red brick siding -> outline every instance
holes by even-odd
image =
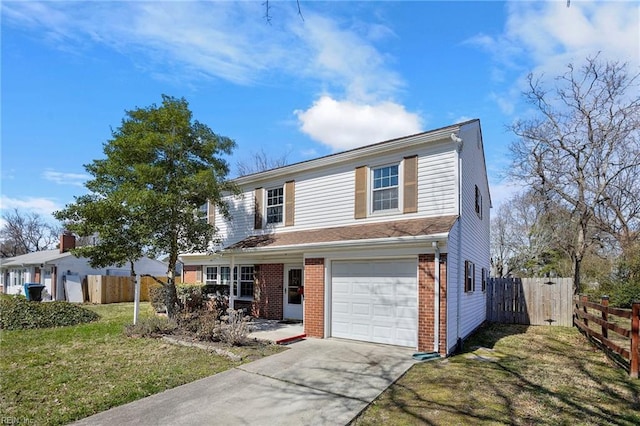
[[[283,318],[283,294],[284,268],[284,264],[263,264],[255,266],[254,300],[252,306],[252,314],[257,317],[269,319],[277,319],[279,320]]]
[[[442,356],[447,354],[447,338],[446,340],[447,332],[447,281],[447,254],[440,254],[440,313],[439,346],[440,344],[439,352]]]
[[[435,254],[424,254],[419,256],[418,263],[419,274],[418,289],[419,302],[418,337],[418,350],[423,351],[433,351],[435,310],[434,309],[435,271]],[[446,255],[441,255],[440,270],[440,284],[439,347],[439,351],[442,355],[446,355]]]
[[[201,269],[201,265],[184,265],[183,268],[183,275],[182,282],[187,283],[196,283],[197,281],[197,271]]]
[[[305,333],[310,337],[324,338],[325,285],[325,277],[324,258],[309,258],[305,259],[304,280],[304,325]]]

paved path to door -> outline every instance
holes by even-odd
[[[392,383],[407,371],[415,362],[412,358],[413,349],[331,339],[308,339],[291,344],[288,350],[238,367],[98,414],[79,421],[77,425],[264,425],[343,425],[348,423]]]

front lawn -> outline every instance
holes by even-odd
[[[2,331],[0,343],[0,415],[9,421],[42,425],[64,424],[146,396],[226,370],[244,362],[235,362],[202,349],[173,345],[159,339],[127,338],[123,332],[124,325],[132,321],[133,303],[87,306],[102,317],[97,322],[67,327],[30,330]],[[272,353],[280,348],[258,347],[242,347],[238,354],[249,360]],[[147,302],[141,305],[141,317],[150,316],[152,310]]]
[[[353,423],[357,425],[405,425],[418,424],[441,425],[604,425],[640,425],[640,380],[630,379],[624,370],[614,367],[602,353],[592,348],[576,328],[493,325],[483,329],[467,342],[464,353],[447,359],[422,363],[415,366],[368,407]]]

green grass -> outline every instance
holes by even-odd
[[[418,424],[441,425],[603,425],[640,425],[640,380],[630,379],[625,371],[614,366],[601,352],[594,350],[575,328],[492,325],[480,331],[465,346],[465,351],[461,354],[447,359],[417,364],[377,399],[353,423],[357,425],[407,425]]]
[[[123,332],[124,325],[132,322],[133,303],[87,306],[102,316],[98,322],[67,327],[33,330],[3,331],[0,340],[0,416],[42,425],[64,424],[149,395],[229,369],[239,364],[201,349],[172,345],[156,339],[138,339],[126,337]],[[248,360],[270,354],[270,349],[243,347],[240,352]],[[142,303],[141,317],[152,315],[148,303]]]

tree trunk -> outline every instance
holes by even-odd
[[[180,307],[179,301],[177,296],[177,292],[175,284],[175,279],[173,271],[170,271],[168,277],[168,281],[165,288],[165,303],[167,310],[167,316],[170,318],[174,318],[179,311]]]
[[[581,260],[582,259],[577,256],[572,256],[573,260],[573,277],[574,295],[576,295],[580,294],[582,290],[581,286],[580,277],[581,264]]]

